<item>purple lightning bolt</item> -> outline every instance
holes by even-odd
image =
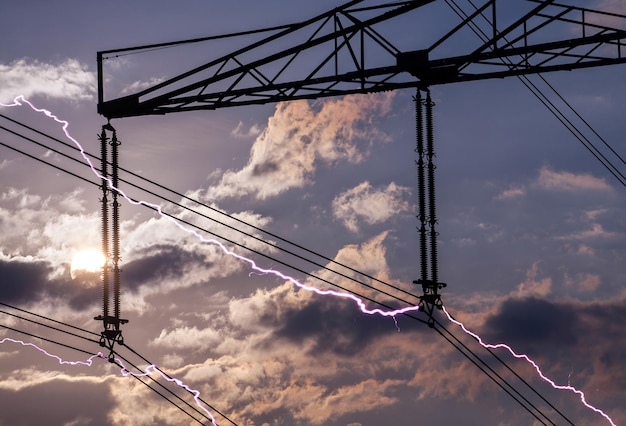
[[[569,384],[569,376],[568,379],[568,385],[559,385],[545,375],[537,364],[528,356],[524,354],[518,354],[509,346],[503,343],[495,344],[488,344],[483,341],[481,337],[467,329],[464,324],[452,317],[448,312],[444,306],[443,311],[451,322],[461,327],[462,330],[467,334],[471,336],[479,342],[479,344],[488,349],[506,349],[510,354],[516,358],[526,360],[535,370],[541,379],[551,385],[554,389],[561,390],[566,390],[579,395],[581,402],[588,408],[604,417],[612,426],[617,426],[610,417],[600,409],[588,403],[584,393]]]
[[[218,425],[213,415],[201,404],[200,397],[200,392],[191,388],[180,380],[170,377],[163,372],[155,365],[151,365],[146,368],[143,373],[132,373],[126,368],[119,358],[115,358],[116,363],[121,367],[120,373],[125,377],[131,376],[140,377],[148,376],[155,372],[159,373],[164,379],[177,385],[192,394],[197,406],[207,414],[214,426]],[[64,360],[58,356],[50,353],[44,349],[32,343],[10,338],[4,338],[0,340],[0,344],[10,342],[33,348],[47,356],[56,360],[62,365],[78,366],[79,365],[91,367],[95,358],[99,358],[103,360],[109,360],[100,352],[91,356],[86,361],[68,361]]]
[[[143,205],[154,209],[164,218],[168,220],[182,230],[197,237],[201,241],[218,246],[226,255],[232,256],[249,265],[252,270],[264,274],[271,274],[291,283],[300,288],[324,296],[331,296],[353,300],[364,314],[391,317],[395,320],[397,315],[419,311],[419,306],[410,306],[400,309],[386,311],[378,308],[372,309],[368,308],[363,299],[351,294],[328,290],[323,290],[303,284],[294,278],[276,270],[263,268],[257,265],[253,260],[238,254],[230,250],[218,240],[206,238],[196,231],[185,227],[172,217],[163,214],[161,206],[143,201],[136,201],[131,199],[121,190],[113,186],[111,179],[101,175],[89,159],[80,143],[70,135],[68,130],[69,122],[60,119],[49,111],[45,109],[41,109],[36,107],[22,96],[14,98],[14,103],[9,105],[0,104],[5,107],[22,106],[22,102],[26,103],[33,110],[43,114],[60,124],[67,138],[71,140],[79,149],[81,154],[99,180],[105,179],[111,189],[116,191],[130,203],[134,205]],[[525,355],[520,355],[516,353],[508,346],[504,344],[492,345],[485,344],[479,336],[466,329],[464,325],[451,317],[444,307],[444,312],[452,322],[458,325],[469,335],[473,337],[482,345],[487,348],[506,348],[514,357],[526,359],[535,369],[541,378],[558,390],[568,390],[578,394],[583,404],[592,410],[600,414],[608,420],[612,426],[616,426],[610,417],[601,410],[587,403],[585,396],[583,392],[571,386],[561,386],[545,376],[535,362]],[[179,383],[174,379],[166,379],[173,382],[195,394],[196,392]],[[163,375],[155,366],[154,370]]]
[[[354,301],[362,312],[369,315],[377,315],[394,318],[398,315],[418,311],[419,307],[417,305],[395,310],[386,311],[378,308],[372,309],[368,308],[364,300],[354,295],[330,290],[323,290],[301,283],[296,279],[281,272],[273,269],[266,269],[259,266],[251,259],[238,254],[228,249],[224,244],[217,240],[206,238],[196,231],[185,227],[174,218],[164,214],[160,205],[150,203],[143,201],[135,201],[128,196],[121,190],[113,186],[111,178],[102,176],[92,163],[81,145],[76,139],[72,137],[68,130],[69,122],[60,119],[48,110],[35,107],[35,106],[21,95],[14,99],[14,103],[9,105],[1,104],[0,105],[5,107],[22,106],[22,102],[26,104],[35,111],[41,113],[62,125],[63,131],[67,138],[73,142],[79,149],[84,159],[91,168],[94,174],[100,179],[105,179],[108,183],[109,188],[116,191],[121,195],[130,203],[134,205],[144,205],[157,211],[161,217],[168,220],[185,232],[193,235],[203,242],[218,246],[226,255],[232,256],[248,264],[251,269],[262,274],[271,274],[291,283],[300,288],[324,296],[332,296],[347,299]]]
[[[56,355],[52,354],[48,352],[44,349],[32,343],[22,341],[9,338],[3,338],[0,342],[1,345],[6,342],[10,342],[22,345],[31,347],[37,350],[47,356],[51,358],[55,359],[62,365],[70,365],[74,366],[81,365],[91,367],[94,358],[99,358],[106,359],[100,351],[99,353],[91,356],[85,361],[66,361]]]
[[[143,377],[150,376],[154,372],[160,374],[163,379],[173,383],[192,394],[197,406],[207,414],[214,426],[218,426],[218,425],[214,417],[203,405],[200,400],[200,391],[191,388],[179,379],[170,377],[153,364],[148,366],[143,373],[131,373],[118,358],[115,358],[116,363],[121,366],[121,374],[126,377],[130,376],[139,377]]]

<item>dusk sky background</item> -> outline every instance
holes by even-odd
[[[122,328],[127,345],[200,393],[202,398],[238,425],[532,425],[540,423],[446,341],[423,323],[401,315],[393,318],[362,314],[352,300],[315,295],[271,274],[254,273],[247,264],[183,231],[151,210],[122,201],[122,317],[131,321]],[[626,304],[625,271],[626,227],[624,188],[516,78],[433,86],[440,280],[448,284],[441,297],[449,312],[490,343],[506,343],[534,358],[545,374],[561,386],[571,384],[620,425],[626,424]],[[385,93],[111,120],[120,140],[121,167],[373,277],[419,295],[422,289],[411,283],[419,277],[414,89]],[[11,104],[18,94],[69,122],[68,132],[90,152],[99,155],[98,133],[106,120],[96,112],[96,51],[242,31],[301,21],[342,4],[333,0],[289,2],[285,0],[92,2],[32,0],[0,3],[0,103]],[[103,324],[92,319],[102,311],[98,274],[70,273],[72,258],[82,250],[100,247],[100,190],[96,187],[0,145],[0,302],[99,333]],[[31,348],[7,341],[0,345],[0,425],[165,425],[198,424],[166,401],[104,360],[96,359],[91,367],[62,365]],[[545,74],[557,91],[623,158],[626,102],[624,65]],[[311,287],[337,289],[279,263],[285,262],[397,309],[407,305],[166,202],[149,193],[121,184],[130,197],[161,205],[165,211],[272,258],[225,243],[234,252],[254,259],[262,268],[280,270]],[[109,99],[129,93],[201,64],[234,47],[228,44],[203,45],[114,58],[104,65]],[[608,420],[583,405],[578,394],[550,389],[526,363],[501,350],[493,351],[552,404],[550,408],[454,324],[441,315],[437,319],[559,425],[567,423],[555,409],[578,425],[610,425]],[[425,49],[460,21],[445,2],[437,1],[379,28],[382,35],[406,50]],[[0,141],[98,183],[90,169],[0,129]],[[2,306],[1,324],[98,353],[103,348],[6,314],[28,315]],[[68,142],[59,124],[24,105],[0,109],[0,113]],[[121,172],[120,177],[282,247],[285,243]],[[0,337],[35,343],[69,360],[85,360],[88,355],[3,328]],[[518,0],[498,5],[504,26],[536,4]],[[567,3],[626,15],[626,6],[618,0],[572,1]],[[73,150],[26,130],[25,134],[82,160]],[[445,53],[466,53],[475,41],[469,35]],[[569,116],[598,147],[603,143],[570,112]],[[144,368],[148,365],[122,346],[119,352]],[[0,117],[0,126],[16,131],[24,129]],[[626,171],[624,161],[611,156],[619,170]],[[193,399],[175,387],[171,388],[193,405]],[[419,300],[393,291],[415,305]],[[457,1],[469,13],[470,1]],[[307,259],[313,255],[291,247]],[[215,413],[219,425],[230,424]]]

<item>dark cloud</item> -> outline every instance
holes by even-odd
[[[105,384],[93,384],[70,382],[57,380],[40,385],[28,387],[19,391],[0,390],[0,398],[3,402],[2,417],[2,424],[9,424],[14,426],[39,424],[58,425],[70,424],[85,425],[108,424],[108,413],[113,406],[113,401],[107,389]],[[20,402],[31,401],[30,406],[25,406]],[[39,405],[45,401],[45,406]]]
[[[22,305],[43,300],[48,300],[52,303],[64,303],[78,312],[101,302],[101,288],[99,278],[95,277],[97,285],[85,286],[79,274],[76,280],[72,280],[68,274],[50,277],[54,269],[49,262],[42,261],[0,260],[0,300],[5,303]]]
[[[265,161],[267,162],[257,164],[253,167],[252,172],[253,176],[257,177],[273,173],[279,170],[279,167],[277,163],[269,161]]]
[[[534,298],[526,299],[511,299],[502,303],[497,313],[490,317],[485,324],[489,341],[498,342],[506,341],[518,346],[529,347],[558,344],[563,345],[575,345],[578,341],[581,323],[573,307],[566,304],[560,304]]]
[[[48,281],[48,276],[52,271],[51,267],[45,262],[39,261],[0,260],[0,298],[7,303],[21,303],[36,299],[40,296]]]
[[[129,262],[123,265],[122,271],[122,275],[125,287],[131,290],[135,290],[141,285],[168,277],[179,276],[183,274],[186,267],[198,262],[205,262],[204,256],[187,251],[180,247],[169,245],[156,245],[147,249],[143,257]]]
[[[305,306],[286,311],[277,311],[281,315],[266,314],[260,318],[267,325],[273,324],[276,328],[275,337],[297,343],[301,343],[312,338],[316,342],[309,355],[314,355],[326,352],[331,352],[343,356],[351,356],[357,354],[379,337],[399,332],[393,318],[376,315],[365,315],[351,302],[327,298],[314,300]],[[426,328],[422,323],[400,316],[402,333],[409,333],[421,328]]]

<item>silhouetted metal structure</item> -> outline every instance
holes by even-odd
[[[115,343],[123,344],[123,338],[120,325],[129,321],[120,318],[120,270],[119,266],[120,256],[119,211],[120,204],[117,200],[119,184],[118,169],[118,147],[120,143],[117,138],[115,129],[109,123],[103,125],[99,138],[101,145],[101,188],[102,192],[101,207],[102,235],[102,252],[106,259],[102,269],[103,313],[93,319],[103,322],[103,331],[100,338],[100,345],[109,349],[109,361],[114,362],[113,351]],[[114,313],[110,316],[109,303],[111,298],[110,293],[110,271],[113,271],[113,295]],[[112,212],[110,215],[108,193],[112,194]],[[107,145],[111,144],[111,159],[109,160]],[[111,177],[109,177],[108,167],[111,164]],[[110,139],[107,132],[113,133]],[[112,236],[108,233],[112,230]],[[112,249],[109,248],[112,242]]]
[[[432,321],[433,309],[442,306],[439,291],[445,286],[438,278],[432,106],[428,88],[436,85],[611,65],[626,62],[622,52],[626,36],[626,16],[558,3],[554,0],[528,0],[533,4],[524,15],[503,28],[498,27],[497,0],[487,1],[427,48],[402,51],[375,28],[385,22],[430,5],[435,0],[412,0],[369,4],[364,0],[354,0],[334,9],[299,23],[217,36],[98,52],[98,112],[108,119],[230,107],[394,90],[416,87],[417,162],[418,170],[420,258],[421,276],[415,283],[423,287],[422,305]],[[105,100],[103,61],[118,56],[167,47],[204,42],[229,43],[255,37],[252,41],[225,55],[218,56],[190,70],[127,96]],[[481,34],[486,41],[474,44],[458,55],[439,53],[469,30]],[[419,36],[419,28],[406,28],[400,41]],[[421,92],[427,92],[426,101],[421,100]],[[461,45],[471,45],[466,37]],[[426,110],[424,122],[422,107]],[[424,131],[427,139],[424,147]]]

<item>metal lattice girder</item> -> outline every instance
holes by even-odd
[[[626,62],[621,46],[626,42],[626,16],[560,4],[553,0],[535,1],[537,5],[519,19],[503,28],[498,27],[497,0],[489,0],[473,13],[466,16],[461,14],[461,22],[428,48],[404,52],[376,30],[377,25],[421,8],[435,0],[410,0],[364,6],[365,0],[356,0],[300,23],[213,37],[98,52],[98,112],[108,118],[114,118],[236,106],[384,91],[410,87],[425,87],[433,85],[607,65]],[[133,94],[105,101],[103,67],[106,60],[119,55],[199,42],[232,43],[244,36],[257,38],[230,53],[220,56],[188,71]],[[403,43],[420,41],[420,28],[416,26],[402,31]],[[443,55],[459,38],[463,38],[463,51],[456,55]],[[468,31],[474,31],[483,41],[468,43]]]

